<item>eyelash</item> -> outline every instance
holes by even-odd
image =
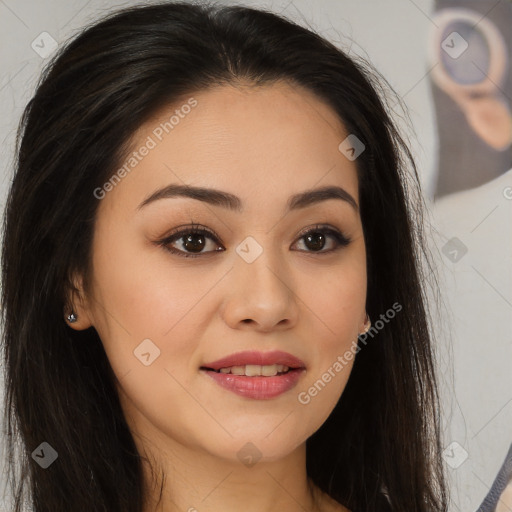
[[[169,244],[181,238],[186,235],[193,234],[202,234],[212,239],[220,246],[218,234],[197,224],[192,224],[191,226],[175,231],[156,243],[166,250],[181,257],[190,258],[194,258],[217,252],[222,252],[217,250],[194,254],[185,252],[168,246]],[[325,225],[317,225],[299,234],[299,240],[313,233],[320,233],[327,234],[333,237],[337,244],[336,248],[325,251],[307,251],[301,250],[300,252],[316,254],[329,254],[349,245],[352,240],[337,230]]]

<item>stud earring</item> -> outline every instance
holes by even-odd
[[[67,317],[68,322],[71,323],[75,323],[77,320],[77,314],[76,316],[74,312],[71,312]]]

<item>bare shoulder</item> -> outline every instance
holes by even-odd
[[[322,499],[321,512],[351,512],[350,510],[326,494],[324,492],[322,495]]]
[[[313,492],[316,498],[316,501],[318,505],[318,509],[322,512],[351,512],[350,510],[331,497],[330,495],[324,492],[319,488],[313,484]]]
[[[321,512],[351,512],[350,510],[339,503],[335,501],[332,507],[333,508],[326,508]]]

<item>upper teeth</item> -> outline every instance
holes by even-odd
[[[289,367],[285,365],[274,364],[272,365],[255,365],[235,366],[223,368],[219,369],[221,373],[230,373],[235,375],[258,376],[274,376],[278,373],[289,371]]]

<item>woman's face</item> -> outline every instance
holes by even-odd
[[[94,234],[92,296],[86,299],[76,329],[93,325],[99,334],[116,377],[121,403],[131,430],[156,444],[162,453],[182,446],[234,461],[249,456],[271,460],[285,456],[315,432],[330,414],[344,389],[352,367],[355,342],[364,325],[366,292],[366,254],[360,215],[356,164],[337,148],[348,135],[333,111],[308,92],[282,83],[260,87],[222,86],[184,98],[183,102],[163,110],[136,133],[126,165],[96,196],[101,197]],[[169,186],[203,188],[193,198],[164,191]],[[338,194],[315,195],[298,200],[295,196],[329,186]],[[351,240],[347,246],[337,241],[336,232]],[[215,362],[241,352],[249,352],[237,359]],[[196,228],[206,229],[207,233],[193,234]],[[175,231],[183,232],[171,240],[169,236]]]

